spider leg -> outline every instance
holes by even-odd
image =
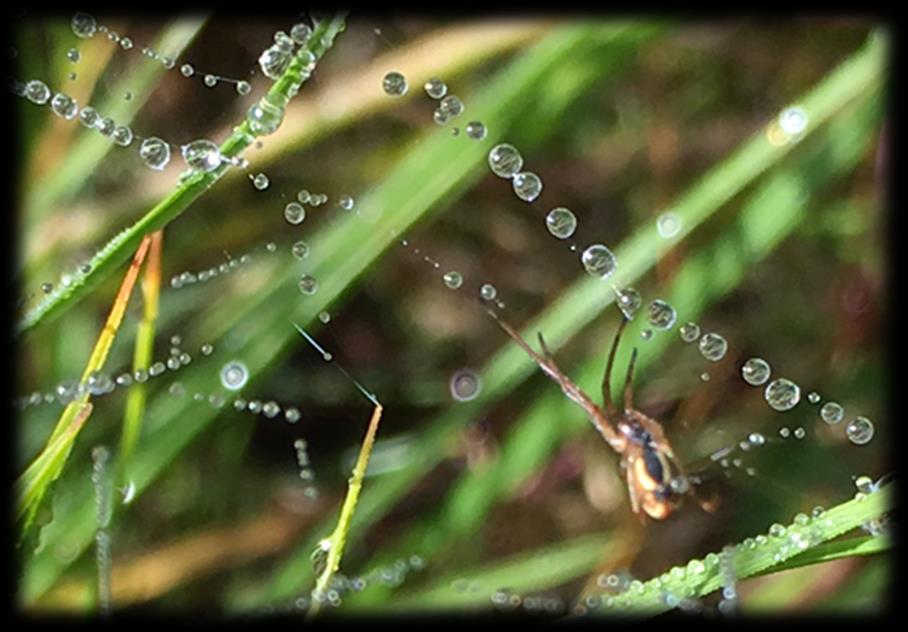
[[[637,359],[638,349],[635,347],[632,352],[627,371],[625,383],[624,398],[624,407],[625,411],[633,410],[633,384],[634,370],[636,359]]]
[[[618,412],[611,398],[610,383],[612,369],[619,341],[624,328],[628,321],[627,317],[622,317],[622,320],[618,327],[610,349],[603,379],[602,388],[603,400],[607,413],[613,417],[617,417]]]

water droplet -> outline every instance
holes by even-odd
[[[96,371],[89,376],[86,382],[86,387],[89,393],[93,395],[104,395],[114,390],[115,386],[114,382],[110,375],[105,373]]]
[[[284,217],[288,223],[295,225],[302,223],[306,216],[304,207],[298,202],[290,202],[285,206],[284,213]]]
[[[236,85],[236,90],[239,95],[244,96],[249,94],[251,90],[251,85],[246,81],[239,81]]]
[[[309,252],[308,244],[304,241],[297,241],[292,245],[291,250],[292,254],[295,258],[300,260],[304,259],[308,256]]]
[[[318,283],[316,279],[308,274],[303,274],[300,278],[298,285],[301,292],[305,295],[312,295],[316,293],[318,289]]]
[[[656,299],[649,304],[648,311],[648,320],[654,327],[665,330],[670,329],[674,324],[676,320],[676,310],[668,303],[660,299]]]
[[[48,294],[53,290],[53,286],[52,283],[48,282],[44,282],[41,286],[41,290],[46,294]]]
[[[702,355],[707,359],[714,362],[721,360],[726,354],[728,345],[725,339],[721,335],[713,333],[707,333],[700,339],[699,348]]]
[[[471,370],[467,369],[462,369],[454,374],[451,379],[449,384],[450,392],[453,398],[458,401],[471,401],[477,396],[481,390],[481,382],[479,376]]]
[[[652,339],[653,333],[652,329],[647,328],[642,330],[641,329],[640,335],[642,339],[647,341]]]
[[[200,139],[181,147],[182,156],[187,165],[193,170],[199,172],[209,172],[213,171],[219,167],[223,159],[218,145],[211,141],[206,139]]]
[[[35,104],[42,105],[47,102],[51,95],[51,91],[45,83],[39,80],[30,80],[25,87],[25,95],[28,100]]]
[[[266,174],[262,173],[258,173],[251,177],[254,187],[258,190],[263,190],[267,189],[270,184],[270,181]]]
[[[121,47],[125,50],[129,50],[133,48],[133,43],[131,38],[125,36],[120,39],[119,43]]]
[[[301,204],[305,204],[310,202],[311,196],[310,192],[304,189],[304,190],[299,191],[297,195],[297,199]]]
[[[844,414],[844,410],[842,406],[836,402],[826,402],[820,409],[820,415],[821,419],[828,424],[836,424],[842,421]]]
[[[246,120],[252,133],[258,136],[272,134],[278,129],[283,120],[285,112],[284,108],[269,101],[267,101],[267,95],[251,106],[247,113]]]
[[[626,288],[615,288],[617,303],[619,308],[628,320],[632,320],[639,310],[642,304],[642,298],[640,294],[635,288],[628,287]]]
[[[172,370],[176,370],[181,367],[181,363],[179,359],[178,355],[176,356],[172,356],[167,359],[166,364],[168,368]]]
[[[280,406],[274,401],[267,401],[263,406],[262,411],[265,417],[269,418],[273,418],[277,416],[280,412]]]
[[[701,372],[700,377],[701,381],[705,382],[709,382],[710,376],[708,372]]]
[[[180,70],[181,74],[185,77],[190,77],[195,73],[194,67],[190,64],[186,63],[180,66]]]
[[[513,189],[517,197],[527,202],[531,202],[539,196],[542,190],[543,186],[541,179],[534,173],[530,172],[521,172],[514,176],[512,182]]]
[[[778,523],[773,523],[770,527],[768,532],[771,537],[778,538],[784,537],[787,531],[786,527]]]
[[[234,391],[241,389],[246,383],[249,377],[249,372],[245,364],[239,361],[234,360],[227,363],[223,366],[220,372],[220,380],[223,387],[229,390]]]
[[[383,79],[382,84],[383,91],[389,96],[400,97],[406,94],[408,90],[408,84],[406,78],[401,73],[392,71],[386,74]]]
[[[247,404],[247,409],[254,414],[259,414],[262,410],[262,403],[258,400],[252,400]]]
[[[296,408],[289,408],[285,410],[285,418],[288,423],[294,423],[298,422],[301,417],[300,411]]]
[[[74,34],[80,38],[90,38],[94,36],[97,30],[97,23],[95,19],[92,15],[78,11],[73,17],[71,21],[71,28]]]
[[[76,48],[72,48],[67,51],[66,56],[69,61],[73,63],[76,63],[80,60],[81,56],[80,52]]]
[[[700,335],[700,328],[696,323],[688,322],[681,326],[679,330],[680,337],[684,342],[689,343],[696,341]]]
[[[617,262],[611,251],[605,246],[601,244],[595,244],[586,248],[581,256],[581,260],[584,267],[590,274],[606,279],[614,272],[617,266]]]
[[[798,426],[793,432],[793,434],[796,439],[803,439],[806,435],[806,430],[802,427]]]
[[[204,83],[207,87],[213,87],[218,83],[218,79],[215,75],[211,74],[206,74],[203,79]]]
[[[494,285],[486,283],[482,285],[480,289],[480,296],[485,300],[490,301],[495,299],[497,295],[497,290]]]
[[[162,374],[166,369],[165,364],[159,361],[154,363],[149,367],[148,372],[150,377],[156,377]]]
[[[447,124],[450,120],[450,115],[439,107],[433,111],[433,120],[436,124],[441,125]]]
[[[132,130],[127,126],[121,126],[116,127],[111,136],[113,141],[120,146],[128,146],[132,143],[134,136]]]
[[[354,208],[355,202],[351,196],[347,195],[343,195],[338,199],[338,204],[342,209],[347,210],[351,210]]]
[[[329,323],[331,319],[330,315],[327,311],[323,311],[319,313],[318,317],[321,322],[325,324]]]
[[[798,385],[787,379],[783,378],[779,378],[769,383],[765,390],[764,397],[769,405],[775,410],[782,412],[793,409],[800,399],[800,389]]]
[[[116,123],[112,118],[108,117],[104,117],[96,125],[97,129],[102,135],[106,136],[110,136],[115,131],[116,127]]]
[[[124,373],[116,377],[116,381],[117,385],[124,386],[130,386],[133,382],[133,378],[132,374],[128,373]]]
[[[464,110],[464,104],[456,95],[448,95],[441,100],[439,105],[440,109],[452,118],[456,117],[462,114]]]
[[[59,92],[53,96],[51,103],[51,110],[57,115],[67,120],[71,120],[78,115],[78,106],[74,99],[68,95]]]
[[[791,136],[798,136],[806,130],[808,123],[808,116],[806,112],[803,108],[796,106],[792,106],[782,111],[778,118],[778,122],[782,130],[787,134]]]
[[[576,230],[577,226],[577,220],[573,212],[564,207],[557,207],[550,210],[546,217],[546,226],[551,235],[560,239],[566,239],[572,236]]]
[[[479,121],[470,121],[466,127],[466,135],[470,138],[476,140],[484,140],[487,134],[487,130],[484,124]]]
[[[265,76],[273,80],[279,79],[290,63],[291,59],[291,55],[287,49],[279,45],[272,45],[261,54],[258,60],[259,65],[262,72]]]
[[[442,99],[447,93],[448,87],[440,78],[431,78],[425,83],[424,88],[428,96],[434,99]]]
[[[451,289],[458,289],[462,286],[463,280],[462,276],[459,272],[455,271],[449,271],[443,275],[443,281],[446,286]]]
[[[174,382],[168,389],[169,394],[176,397],[182,397],[186,395],[185,387],[179,382]]]
[[[90,107],[84,107],[79,114],[80,121],[86,128],[94,128],[100,117],[96,110]]]
[[[681,231],[681,221],[679,216],[672,212],[667,212],[660,215],[657,220],[657,229],[658,233],[661,237],[666,239],[674,237]]]
[[[780,428],[778,433],[780,437],[784,438],[788,438],[790,436],[791,432],[789,428],[787,427],[784,427]]]
[[[761,386],[767,382],[771,374],[771,369],[769,364],[764,360],[760,358],[751,358],[742,365],[741,374],[744,381],[753,386]]]
[[[519,151],[512,145],[506,143],[497,145],[491,149],[488,155],[488,161],[492,172],[496,175],[503,178],[511,178],[519,172],[523,165],[523,158]]]
[[[297,45],[305,45],[311,36],[311,29],[306,23],[297,23],[292,26],[290,32],[290,37]]]
[[[847,424],[845,430],[846,435],[849,441],[856,445],[865,445],[871,441],[875,433],[875,429],[873,424],[867,417],[859,416]]]
[[[214,349],[213,344],[206,343],[201,346],[200,352],[205,356],[209,356],[213,353]]]

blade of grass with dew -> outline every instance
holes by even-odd
[[[161,261],[163,237],[163,231],[158,231],[152,234],[148,261],[141,286],[143,301],[143,314],[136,337],[132,369],[134,373],[140,370],[146,370],[150,367],[154,346],[155,323],[158,316],[161,281]],[[146,385],[141,383],[134,386],[128,391],[119,451],[117,457],[115,481],[118,486],[128,485],[125,475],[137,441],[140,434],[147,395]]]
[[[363,495],[356,520],[373,522],[407,491],[413,483],[440,460],[447,436],[467,419],[476,418],[489,403],[496,400],[532,372],[535,366],[527,362],[522,350],[514,346],[506,346],[495,354],[482,371],[484,388],[477,398],[438,418],[425,438],[426,447],[409,467],[387,475]],[[683,230],[671,243],[685,236],[792,150],[792,145],[774,146],[767,142],[762,129],[728,158],[710,171],[672,206],[680,219]],[[808,131],[808,137],[849,104],[866,94],[877,92],[883,75],[886,44],[883,37],[873,37],[864,48],[838,66],[798,101],[811,116],[812,124]],[[602,282],[586,276],[575,283],[540,316],[525,328],[525,332],[546,331],[550,346],[554,349],[588,323],[613,300],[609,293],[602,292]],[[287,560],[268,585],[237,598],[237,606],[244,607],[290,597],[303,587],[309,552],[315,543],[308,541]],[[615,252],[621,267],[616,274],[622,284],[631,284],[655,263],[654,244],[663,243],[653,225],[642,228]],[[658,345],[648,345],[646,353],[655,353]]]
[[[323,281],[318,293],[300,304],[295,298],[295,272],[281,266],[283,278],[269,281],[260,292],[236,302],[213,303],[196,325],[212,339],[228,331],[245,342],[233,352],[249,367],[252,387],[265,367],[281,358],[294,335],[286,327],[287,317],[306,324],[335,299],[394,241],[391,230],[406,228],[431,209],[438,209],[442,200],[465,189],[466,173],[479,171],[484,163],[484,151],[461,143],[451,143],[450,135],[440,129],[398,167],[391,186],[387,181],[369,194],[369,203],[357,204],[365,208],[384,208],[399,212],[380,231],[351,215],[319,232],[312,241],[322,245],[312,253],[312,274]],[[655,31],[650,25],[638,28],[622,27],[564,27],[535,46],[496,77],[476,108],[477,116],[498,121],[500,131],[510,125],[509,113],[540,85],[540,80],[567,62],[594,36],[596,46],[626,47],[643,41]],[[218,414],[207,405],[170,398],[153,398],[147,414],[147,437],[138,448],[127,475],[139,495],[173,458]],[[65,516],[65,531],[60,520],[48,525],[42,533],[49,544],[64,541],[75,550],[83,550],[90,539],[92,522],[83,505],[89,500],[84,489],[74,487],[70,493],[58,495],[57,515]],[[67,563],[53,555],[48,545],[28,562],[22,592],[24,604],[32,603],[51,586]],[[209,376],[202,362],[187,368],[185,383],[202,383]],[[362,512],[362,499],[357,514]]]
[[[177,189],[132,225],[113,238],[89,260],[90,272],[77,276],[71,286],[64,288],[56,288],[22,318],[17,325],[17,333],[21,334],[33,328],[46,319],[56,317],[81,299],[120,263],[126,260],[145,236],[162,228],[178,216],[219,180],[230,167],[228,161],[222,161],[221,165],[212,172],[191,174]],[[304,48],[320,59],[333,43],[334,38],[345,26],[344,18],[336,16],[318,24]],[[305,80],[303,62],[296,54],[287,69],[268,91],[268,95],[277,102],[291,98],[290,93],[300,87]],[[254,141],[255,137],[246,119],[220,147],[221,155],[227,159],[236,157]]]
[[[810,181],[815,191],[831,185],[854,168],[865,152],[880,111],[879,101],[870,96],[849,116],[833,121],[814,147],[793,158],[792,164],[776,169],[742,205],[735,223],[699,253],[688,257],[667,292],[668,301],[687,317],[695,320],[705,307],[736,287],[755,263],[763,259],[798,227],[811,213],[799,200],[797,192],[801,182]],[[367,562],[369,567],[385,564],[407,551],[416,551],[429,558],[441,547],[466,538],[484,522],[486,514],[496,500],[510,493],[568,438],[587,428],[587,422],[557,389],[551,389],[527,407],[527,411],[503,440],[499,460],[488,469],[463,474],[436,513],[410,528],[397,545],[384,547],[383,553]],[[577,371],[577,383],[588,392],[594,392],[601,380],[602,358],[596,353]],[[674,339],[661,336],[648,342],[638,359],[637,371],[638,377]],[[355,603],[374,598],[374,591],[351,596],[348,601]],[[572,419],[572,423],[552,424],[551,419]],[[713,271],[719,266],[724,273],[718,279]]]
[[[328,547],[326,565],[324,570],[317,579],[314,594],[321,595],[326,595],[332,579],[339,569],[345,545],[351,522],[359,496],[371,452],[382,414],[382,405],[376,402],[361,449],[359,453],[335,529],[327,540]],[[310,608],[307,613],[307,618],[317,615],[320,605],[320,600],[314,599]]]
[[[25,198],[25,216],[31,222],[41,219],[61,204],[67,204],[89,180],[89,176],[97,167],[114,145],[108,137],[86,130],[68,151],[61,164],[57,166],[52,175],[42,180],[42,186],[33,188],[31,194]],[[144,105],[166,70],[160,62],[144,60],[113,85],[107,98],[92,106],[105,116],[111,117],[120,125],[129,125],[135,115]],[[183,18],[165,27],[152,44],[152,48],[174,58],[178,57],[200,32],[207,20],[207,16],[196,16],[189,18]],[[122,95],[128,93],[132,94],[131,100],[125,100]]]
[[[490,596],[495,591],[506,587],[516,593],[528,593],[547,589],[583,575],[593,569],[598,562],[602,550],[611,544],[614,535],[598,533],[578,537],[563,543],[539,549],[528,554],[524,553],[475,569],[467,569],[434,580],[425,588],[405,594],[387,605],[393,611],[458,610],[491,606]],[[458,591],[451,585],[459,580],[469,582],[470,590]]]
[[[852,530],[890,510],[893,502],[891,490],[885,488],[867,495],[864,499],[853,499],[827,510],[821,518],[815,518],[805,528],[794,523],[786,527],[786,535],[779,537],[768,535],[766,544],[756,544],[751,547],[739,542],[734,557],[735,576],[740,580],[768,572],[785,562],[803,555],[796,544],[808,538],[814,544],[827,541]],[[641,590],[626,592],[614,597],[611,605],[597,612],[603,614],[621,614],[654,615],[670,609],[663,598],[666,593],[696,597],[705,596],[722,587],[722,573],[714,557],[691,561],[677,568],[685,569],[683,573],[668,573],[670,579],[666,581],[659,577],[643,582]],[[884,547],[891,547],[891,539],[884,538]]]
[[[67,432],[73,425],[73,420],[90,400],[90,392],[86,392],[66,407],[51,435],[43,452],[16,482],[17,501],[16,510],[16,520],[24,520],[20,531],[24,535],[30,528],[50,484],[58,478],[63,469],[79,430],[84,423],[80,423],[75,432]],[[80,381],[84,385],[90,376],[103,368],[108,353],[121,323],[141,265],[150,246],[150,238],[144,238],[128,269],[94,349]],[[66,441],[58,443],[57,438],[67,437]]]

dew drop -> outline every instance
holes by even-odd
[[[541,179],[534,173],[530,172],[521,172],[514,176],[512,182],[513,189],[517,197],[527,202],[531,202],[539,196],[542,190],[543,186]]]
[[[51,96],[51,91],[45,83],[39,80],[30,80],[25,87],[25,95],[28,100],[35,104],[42,105],[46,103]]]
[[[331,318],[330,314],[326,311],[323,311],[319,313],[318,317],[320,321],[324,324],[326,324],[330,322]]]
[[[290,32],[290,37],[297,45],[303,45],[307,43],[311,35],[311,29],[306,23],[297,23],[292,26]]]
[[[779,378],[769,383],[765,390],[764,397],[769,405],[775,410],[782,412],[793,409],[800,399],[800,389],[798,385],[787,379],[783,378]]]
[[[263,74],[267,77],[273,80],[278,80],[290,64],[291,58],[289,51],[279,45],[272,45],[261,54],[258,60],[259,66]]]
[[[200,352],[205,356],[209,356],[214,352],[214,347],[210,343],[206,343],[201,346]]]
[[[301,204],[305,204],[310,202],[311,196],[310,192],[304,189],[297,193],[297,199]]]
[[[681,326],[679,330],[679,333],[682,340],[687,343],[691,343],[697,340],[700,336],[700,328],[696,323],[688,322]]]
[[[626,288],[615,288],[617,303],[619,308],[628,320],[632,320],[639,310],[642,304],[642,298],[640,294],[635,288],[628,287]]]
[[[440,78],[431,78],[425,83],[424,88],[428,96],[434,99],[442,99],[447,93],[448,87]]]
[[[133,48],[133,41],[128,37],[123,36],[120,40],[119,43],[121,47],[125,50],[129,50]]]
[[[72,48],[67,51],[66,56],[69,61],[73,63],[77,63],[81,58],[81,54],[76,48]]]
[[[546,216],[546,226],[551,235],[559,239],[566,239],[570,237],[575,233],[577,226],[577,220],[573,212],[564,207],[555,207]]]
[[[236,90],[239,95],[244,96],[249,94],[251,90],[251,85],[246,81],[239,81],[236,85]]]
[[[486,138],[487,134],[487,130],[484,124],[479,121],[471,121],[466,126],[466,135],[473,140],[482,140]]]
[[[78,105],[72,97],[63,93],[56,93],[51,100],[51,109],[56,115],[67,120],[71,120],[78,115]]]
[[[185,387],[179,382],[173,382],[168,389],[168,393],[173,396],[178,397],[182,397],[186,395]]]
[[[216,76],[212,74],[206,74],[203,79],[204,83],[207,87],[213,87],[217,84],[218,80]]]
[[[45,294],[49,294],[53,289],[53,285],[49,282],[45,282],[41,284],[41,289]]]
[[[504,143],[497,145],[491,149],[488,155],[488,160],[490,168],[495,175],[504,178],[512,178],[519,172],[523,165],[523,158],[519,151],[512,145]]]
[[[710,376],[708,372],[701,372],[700,377],[701,381],[706,382],[710,381]]]
[[[232,391],[236,391],[242,388],[248,380],[249,376],[249,372],[245,364],[239,361],[234,360],[227,363],[223,366],[220,372],[220,381],[223,387]]]
[[[674,237],[681,231],[681,221],[679,216],[672,212],[667,212],[660,215],[657,220],[657,231],[660,237],[667,239]]]
[[[640,335],[642,339],[647,341],[652,339],[653,333],[654,332],[650,329],[648,328],[641,330]]]
[[[354,208],[355,202],[351,196],[347,195],[343,195],[338,199],[338,204],[342,209],[347,210],[351,210]]]
[[[491,301],[495,299],[497,295],[497,290],[494,285],[486,283],[481,286],[480,291],[480,295],[483,299],[487,301]]]
[[[462,276],[459,272],[455,271],[449,271],[443,275],[443,281],[446,286],[451,289],[458,289],[462,286],[463,280]]]
[[[820,396],[817,392],[813,391],[807,395],[807,399],[809,403],[814,404],[820,403],[819,402],[821,398]]]
[[[822,420],[828,424],[836,424],[842,421],[844,414],[844,410],[842,406],[836,402],[826,402],[820,409],[820,416]]]
[[[285,410],[285,418],[288,423],[294,423],[298,422],[301,417],[300,411],[295,408],[289,408]]]
[[[116,123],[112,118],[108,117],[104,117],[98,122],[96,126],[99,132],[100,133],[105,136],[110,136],[115,131],[116,127]]]
[[[451,379],[449,384],[450,392],[453,398],[458,401],[471,401],[477,396],[481,390],[481,381],[478,375],[470,369],[462,369],[454,374]]]
[[[84,107],[79,114],[80,121],[86,128],[94,128],[100,118],[100,116],[94,108],[88,107]]]
[[[111,136],[113,141],[120,146],[128,146],[132,143],[134,136],[132,130],[127,126],[121,126],[116,127]]]
[[[258,190],[264,190],[268,188],[270,181],[266,174],[262,173],[257,173],[252,178],[253,186]]]
[[[199,172],[211,172],[219,167],[223,159],[218,145],[211,141],[206,139],[200,139],[181,147],[182,156],[187,165],[193,170]]]
[[[875,433],[875,429],[873,424],[867,417],[859,416],[847,424],[845,430],[846,436],[850,442],[856,445],[865,445],[871,441]]]
[[[268,242],[266,245],[266,250],[269,252],[275,252],[277,249],[277,244],[274,242]]]
[[[185,77],[190,77],[195,73],[194,67],[190,64],[186,63],[180,66],[180,70],[181,74]]]
[[[73,17],[71,21],[71,28],[74,34],[80,38],[90,38],[94,36],[97,30],[97,23],[95,19],[92,15],[78,11]]]
[[[700,339],[699,348],[702,355],[707,359],[714,362],[721,360],[726,354],[728,345],[726,340],[721,335],[713,333],[707,333]]]
[[[263,406],[262,411],[265,417],[269,418],[273,418],[277,416],[280,412],[280,407],[276,402],[272,401],[267,401]]]
[[[306,215],[304,207],[298,202],[290,202],[285,206],[284,213],[284,217],[287,222],[294,225],[297,225],[301,223],[305,220]]]
[[[170,145],[165,141],[156,137],[150,137],[143,140],[139,148],[139,154],[145,165],[150,168],[157,171],[163,170],[169,162],[171,157]]]
[[[753,386],[761,386],[767,382],[771,374],[771,369],[769,364],[764,360],[760,358],[750,358],[742,365],[741,374],[744,381]]]
[[[437,124],[442,126],[446,124],[450,121],[450,115],[439,107],[433,111],[433,121]]]
[[[440,109],[452,118],[456,117],[462,114],[464,110],[464,103],[456,96],[452,95],[448,95],[441,100],[439,106]]]
[[[284,108],[269,101],[264,97],[251,106],[247,113],[246,121],[249,125],[250,130],[257,136],[272,134],[278,129],[284,118]]]
[[[166,368],[163,362],[158,361],[154,363],[149,367],[148,372],[149,376],[156,377],[160,375],[164,372]]]
[[[408,90],[408,84],[406,78],[399,72],[392,71],[386,74],[383,79],[382,84],[383,91],[389,96],[400,97],[406,94]]]
[[[595,244],[586,248],[580,257],[584,268],[591,274],[605,279],[612,275],[617,266],[617,262],[613,254],[605,245],[599,244]]]
[[[787,134],[791,136],[798,136],[806,130],[808,123],[808,116],[806,112],[803,108],[796,106],[792,106],[782,111],[778,118],[778,122],[782,130]]]
[[[650,323],[655,327],[664,330],[670,329],[674,324],[676,320],[676,310],[668,303],[660,299],[656,299],[649,304],[647,317]]]
[[[314,295],[318,289],[318,283],[316,279],[308,274],[303,274],[300,278],[298,285],[302,294],[307,295]]]
[[[308,244],[304,241],[297,241],[292,245],[291,250],[292,254],[295,258],[300,260],[304,259],[308,256],[309,252],[309,248]]]

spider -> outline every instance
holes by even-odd
[[[623,316],[617,330],[608,355],[602,386],[604,409],[598,405],[560,370],[541,333],[538,334],[542,355],[533,350],[523,338],[491,309],[486,310],[508,335],[523,348],[548,376],[558,383],[565,395],[582,408],[609,446],[621,456],[620,466],[626,480],[632,511],[645,521],[645,515],[655,520],[664,520],[678,508],[686,494],[694,495],[689,479],[674,453],[659,422],[635,409],[633,405],[633,374],[638,348],[633,349],[626,376],[623,411],[619,411],[611,399],[610,382],[613,365],[620,338],[628,319]],[[712,511],[712,504],[693,496],[704,510]]]

